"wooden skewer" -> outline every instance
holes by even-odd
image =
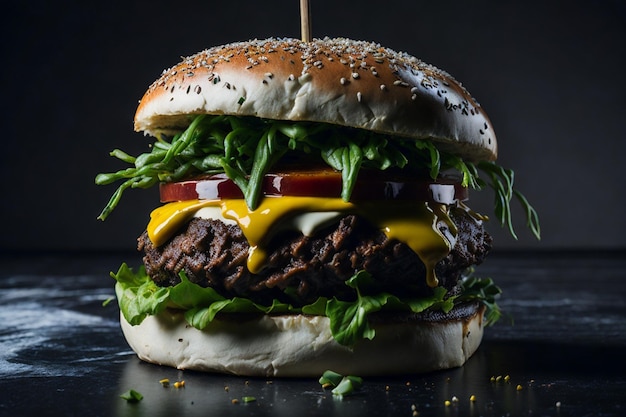
[[[301,27],[301,36],[303,42],[311,42],[311,21],[309,0],[300,0]]]

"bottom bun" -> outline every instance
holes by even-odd
[[[168,309],[156,316],[149,316],[141,324],[132,326],[121,315],[121,326],[128,343],[141,359],[148,362],[184,369],[249,376],[282,377],[317,377],[329,369],[342,374],[359,376],[421,373],[461,366],[477,349],[482,339],[484,307],[472,304],[454,310],[448,315],[436,314],[420,319],[382,319],[371,322],[376,334],[373,340],[361,340],[352,347],[342,346],[332,338],[327,317],[299,315],[255,316],[242,321],[229,318],[214,319],[203,331],[189,325],[180,311]]]

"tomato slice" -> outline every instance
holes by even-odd
[[[366,200],[408,200],[431,201],[447,204],[452,204],[457,201],[465,201],[468,197],[468,191],[458,183],[450,181],[438,181],[418,180],[398,177],[392,178],[387,178],[379,173],[361,175],[355,185],[351,197],[351,201]],[[268,174],[264,177],[263,186],[263,195],[270,196],[299,196],[339,198],[341,194],[342,184],[341,172],[328,170],[285,172]],[[174,183],[164,183],[160,185],[160,199],[163,203],[196,199],[243,199],[243,194],[236,184],[224,174],[211,175]]]

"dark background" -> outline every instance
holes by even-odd
[[[107,154],[116,146],[134,154],[144,151],[149,141],[132,129],[133,111],[148,85],[165,69],[186,56],[213,45],[254,38],[277,36],[300,37],[298,0],[234,1],[53,1],[4,2],[0,26],[2,31],[0,111],[3,135],[0,153],[0,219],[0,250],[106,250],[133,249],[136,236],[145,228],[150,210],[159,204],[156,190],[129,191],[111,217],[103,223],[95,219],[115,188],[94,186],[95,174],[119,169],[123,166]],[[524,229],[522,211],[515,211],[520,239],[516,242],[494,223],[490,227],[499,249],[626,249],[623,169],[626,152],[626,87],[623,73],[626,60],[626,6],[619,0],[555,2],[547,1],[358,1],[312,0],[313,36],[339,36],[376,41],[390,48],[409,53],[450,72],[466,86],[490,115],[499,141],[501,165],[515,170],[517,185],[534,204],[541,216],[543,239],[537,243]],[[490,215],[491,192],[472,194],[471,207]]]

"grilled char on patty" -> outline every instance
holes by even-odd
[[[240,296],[262,303],[270,302],[274,298],[297,305],[312,303],[320,296],[354,299],[356,291],[343,283],[363,268],[375,278],[376,284],[372,291],[379,292],[384,291],[400,295],[427,295],[432,291],[426,284],[426,270],[418,255],[405,244],[391,239],[362,218],[355,215],[348,215],[310,238],[295,231],[285,232],[275,238],[268,249],[269,255],[264,269],[258,274],[251,274],[246,267],[249,245],[240,228],[217,220],[194,218],[175,236],[162,246],[154,247],[145,231],[138,239],[138,249],[144,253],[144,262],[147,272],[158,286],[174,285],[180,282],[179,271],[184,270],[190,281],[205,287],[211,287],[226,297]],[[452,207],[449,215],[458,228],[457,242],[447,257],[438,263],[435,269],[440,285],[453,292],[464,269],[482,262],[491,248],[492,238],[474,218],[463,209]]]

